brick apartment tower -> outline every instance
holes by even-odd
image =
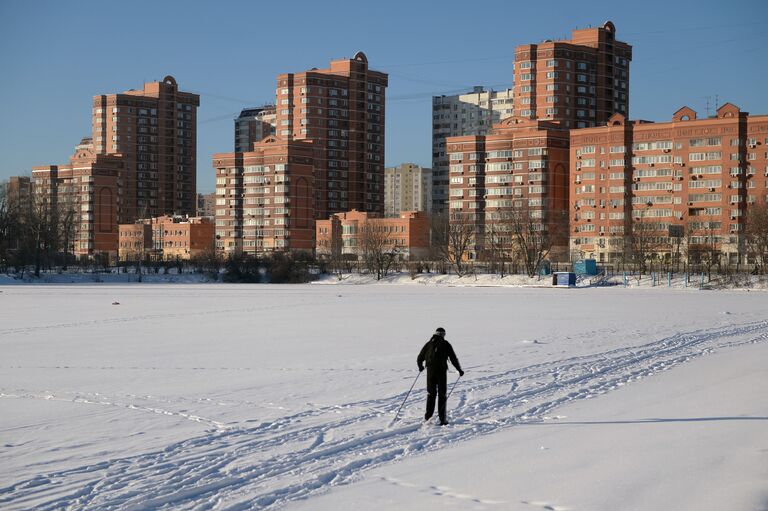
[[[734,265],[747,262],[744,247],[744,221],[751,205],[768,202],[768,115],[750,116],[728,102],[719,108],[712,118],[698,118],[696,112],[686,107],[677,111],[670,122],[659,123],[627,120],[623,115],[615,114],[605,126],[571,131],[570,246],[580,256],[592,257],[608,263],[632,262],[632,250],[643,249],[647,255],[672,263],[685,262],[696,264],[713,253],[723,263]]]
[[[65,251],[80,256],[89,256],[104,252],[116,257],[118,248],[118,229],[117,198],[119,194],[119,177],[124,171],[124,161],[119,156],[95,153],[90,138],[84,138],[76,148],[69,164],[32,167],[33,192],[35,197],[35,207],[40,207],[52,218],[57,218],[62,225],[66,221],[71,227],[71,238],[65,241]]]
[[[272,251],[300,250],[311,252],[314,248],[315,211],[313,198],[316,152],[313,140],[287,140],[274,135],[254,144],[250,151],[244,152],[214,154],[212,163],[216,171],[216,248],[227,254],[243,252],[253,254]]]
[[[314,69],[300,73],[280,74],[277,79],[276,135],[287,140],[313,140],[316,148],[314,191],[315,219],[325,219],[335,213],[354,209],[383,215],[384,203],[385,92],[388,82],[388,74],[368,69],[368,58],[359,51],[353,58],[330,61],[330,69]]]
[[[451,137],[446,140],[450,165],[449,216],[451,222],[466,222],[474,227],[476,241],[469,257],[482,259],[490,247],[489,231],[494,228],[497,236],[504,237],[503,232],[511,227],[504,219],[510,214],[522,212],[552,235],[553,246],[549,259],[564,260],[567,254],[568,163],[569,131],[556,122],[515,118],[508,118],[493,127],[487,135],[479,136]],[[511,247],[511,239],[508,235],[502,242],[507,248]]]
[[[194,216],[196,209],[196,142],[198,95],[179,91],[175,78],[167,76],[160,82],[145,83],[143,90],[130,90],[124,93],[95,96],[93,100],[93,140],[95,153],[122,155],[124,168],[120,176],[120,192],[117,205],[120,223],[132,223],[135,219],[177,214]]]
[[[629,68],[632,56],[632,47],[628,44],[615,39],[616,31],[614,24],[609,21],[600,27],[573,30],[571,40],[546,41],[540,44],[529,44],[518,46],[515,51],[514,82],[514,104],[515,116],[560,121],[567,128],[582,128],[605,124],[614,112],[629,116]]]

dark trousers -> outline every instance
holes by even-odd
[[[438,414],[441,421],[446,421],[446,405],[447,383],[447,372],[444,370],[433,370],[427,369],[427,390],[428,394],[426,407],[425,420],[428,420],[434,413],[435,403],[436,397],[438,401]]]

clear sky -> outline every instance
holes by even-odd
[[[31,174],[31,166],[66,163],[79,139],[91,134],[91,103],[93,95],[122,92],[173,74],[181,89],[202,95],[198,118],[198,192],[209,192],[214,188],[211,154],[233,150],[233,120],[242,108],[274,101],[276,74],[326,67],[330,60],[365,51],[371,68],[389,73],[386,120],[386,166],[408,161],[431,166],[431,95],[460,93],[478,84],[498,89],[511,86],[514,46],[570,36],[571,30],[614,21],[618,38],[634,46],[630,87],[630,118],[667,121],[675,110],[686,104],[706,116],[707,96],[713,109],[717,95],[720,104],[729,101],[754,114],[768,114],[768,4],[765,0],[719,1],[573,1],[525,2],[492,0],[483,2],[431,1],[298,0],[290,1],[72,1],[0,0],[0,178]]]

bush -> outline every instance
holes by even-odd
[[[309,282],[312,278],[309,269],[312,264],[314,264],[314,260],[311,255],[301,252],[292,253],[277,252],[273,253],[263,261],[267,277],[271,283],[302,283]]]
[[[256,283],[260,282],[259,265],[259,260],[251,256],[243,254],[232,254],[225,260],[224,267],[223,281],[229,283]]]

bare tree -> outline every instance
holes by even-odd
[[[330,239],[330,245],[328,254],[327,254],[331,270],[334,273],[338,276],[340,281],[343,277],[348,260],[345,259],[345,255],[343,249],[343,241],[340,232],[332,235]]]
[[[510,215],[506,212],[489,212],[486,217],[484,242],[485,248],[484,252],[486,259],[490,264],[490,271],[494,272],[498,271],[502,279],[507,272],[507,267],[509,262],[514,251],[514,244],[510,219]]]
[[[359,227],[358,238],[358,249],[366,267],[370,272],[375,273],[378,281],[387,275],[391,268],[397,256],[393,242],[385,225],[377,225],[372,222],[367,221]]]
[[[20,228],[19,206],[9,196],[7,183],[0,183],[0,271],[5,271],[11,259],[11,251],[18,242]]]
[[[745,226],[745,238],[747,250],[749,255],[755,262],[757,272],[761,275],[765,274],[768,263],[768,203],[764,201],[760,201],[762,202],[750,205],[747,211]]]
[[[44,194],[35,193],[27,205],[21,210],[24,217],[24,223],[27,228],[26,234],[21,242],[25,245],[25,252],[32,254],[35,269],[34,273],[36,277],[40,277],[40,270],[44,263],[50,264],[50,255],[55,248],[57,237],[57,220],[56,209]]]
[[[659,235],[658,225],[652,218],[648,217],[648,212],[652,205],[649,201],[646,208],[637,210],[635,215],[632,219],[631,231],[628,238],[632,261],[640,270],[641,274],[646,272],[648,268],[648,264],[654,257],[658,248],[657,240]]]
[[[544,260],[547,259],[556,243],[564,243],[563,239],[567,224],[567,219],[546,219],[543,211],[531,208],[525,204],[520,204],[509,211],[508,221],[516,258],[522,262],[528,276],[535,277]]]
[[[432,227],[432,248],[434,257],[454,267],[457,275],[461,276],[465,274],[467,269],[466,261],[472,248],[476,241],[477,227],[472,217],[467,214],[453,213],[450,218],[446,215],[433,216]]]
[[[720,238],[718,234],[720,227],[720,223],[713,221],[705,221],[701,222],[693,222],[689,224],[687,242],[687,255],[689,264],[698,265],[705,271],[710,279],[712,268],[721,263]]]
[[[83,231],[79,228],[81,212],[80,208],[79,193],[70,195],[71,199],[58,205],[57,217],[58,225],[55,226],[61,239],[63,252],[63,269],[66,271],[68,267],[68,262],[70,254],[70,249],[72,249],[72,257],[74,257],[74,249],[75,237]]]

